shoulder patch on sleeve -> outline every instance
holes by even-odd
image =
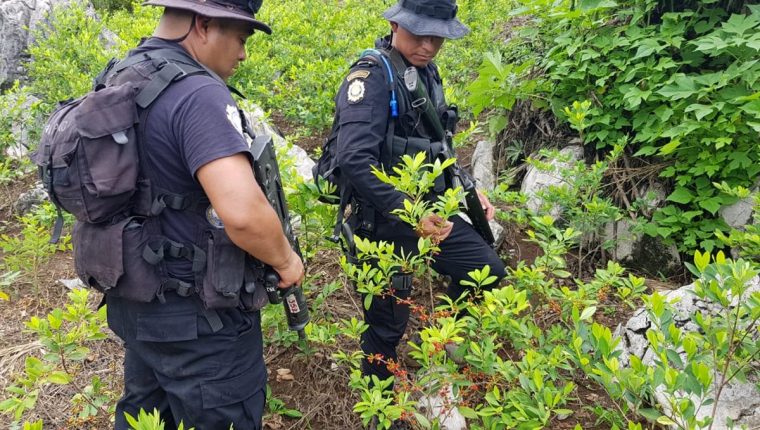
[[[348,88],[347,93],[347,98],[349,103],[357,103],[363,99],[365,92],[365,88],[364,81],[360,79],[357,79],[352,81]]]
[[[368,70],[358,70],[349,74],[346,79],[347,81],[351,81],[358,78],[359,79],[365,79],[370,76],[371,72]]]

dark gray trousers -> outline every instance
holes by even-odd
[[[157,408],[166,423],[166,429],[174,429],[183,421],[185,429],[193,427],[197,430],[227,430],[233,423],[235,429],[260,429],[265,403],[265,388],[267,377],[263,354],[260,313],[246,313],[234,308],[217,311],[223,325],[219,331],[213,332],[207,319],[203,314],[197,297],[180,297],[173,293],[167,293],[165,302],[139,303],[113,297],[107,297],[109,327],[123,340],[126,351],[124,362],[124,392],[116,407],[115,429],[126,430],[130,428],[124,417],[125,411],[137,418],[140,408],[150,412]]]

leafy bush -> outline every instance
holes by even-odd
[[[113,48],[106,48],[102,35],[105,28],[105,23],[92,17],[83,4],[75,3],[65,7],[55,6],[44,26],[38,26],[34,32],[35,43],[28,49],[33,59],[28,66],[28,73],[31,80],[30,88],[33,93],[39,96],[50,111],[56,102],[80,96],[90,90],[94,78],[116,52]]]
[[[483,64],[479,78],[472,86],[472,102],[478,109],[493,103],[503,109],[511,109],[515,99],[530,99],[534,106],[551,108],[557,116],[570,119],[562,109],[575,100],[592,100],[586,118],[584,141],[604,153],[621,141],[629,141],[628,149],[637,156],[654,158],[666,164],[658,174],[673,183],[667,207],[655,213],[651,221],[641,225],[645,233],[675,241],[683,251],[700,247],[711,251],[718,243],[713,234],[716,229],[726,232],[726,224],[716,215],[719,208],[735,200],[711,184],[726,181],[731,186],[750,187],[760,171],[756,139],[760,124],[757,96],[760,86],[760,64],[756,60],[760,46],[757,30],[760,26],[760,7],[747,5],[748,13],[726,11],[727,2],[706,0],[681,3],[672,11],[654,1],[601,2],[596,1],[566,2],[533,2],[523,8],[532,24],[512,46],[511,56],[519,65],[503,65],[500,56],[492,55]],[[495,132],[507,125],[502,114],[497,114]],[[544,73],[532,80],[533,64]],[[534,53],[526,52],[525,42],[534,49]]]
[[[241,65],[232,85],[238,86],[256,102],[273,111],[280,113],[294,123],[320,130],[329,125],[333,112],[333,98],[349,67],[363,49],[373,47],[375,39],[390,33],[390,27],[381,14],[389,5],[388,1],[373,0],[321,1],[317,7],[309,0],[288,0],[290,1],[265,3],[258,18],[272,24],[273,35],[269,37],[254,36],[249,42],[249,59]],[[471,72],[470,65],[479,63],[482,54],[492,41],[511,6],[509,2],[484,3],[472,0],[459,1],[459,17],[473,29],[472,34],[460,41],[451,42],[441,51],[440,62],[444,78],[450,78],[448,94],[453,102],[462,101],[463,87]]]
[[[630,366],[623,366],[620,361],[619,338],[613,337],[609,329],[597,323],[588,326],[584,323],[579,324],[573,341],[576,359],[580,366],[589,377],[603,385],[621,410],[631,410],[661,424],[681,429],[711,428],[722,392],[733,380],[746,381],[749,374],[757,375],[756,365],[760,351],[757,334],[760,317],[760,291],[749,291],[750,282],[760,272],[745,260],[726,260],[721,252],[716,255],[712,263],[710,254],[696,252],[693,265],[687,264],[692,273],[698,278],[693,287],[693,295],[718,309],[707,314],[697,312],[689,317],[699,330],[687,331],[678,326],[671,303],[657,292],[645,298],[646,313],[652,323],[646,334],[653,359],[646,363],[634,355],[629,357]],[[656,390],[667,406],[650,406]]]
[[[40,224],[39,220],[32,216],[24,216],[19,218],[23,228],[19,235],[0,234],[0,248],[4,253],[2,268],[7,271],[19,271],[29,278],[35,292],[39,290],[39,277],[41,273],[41,267],[57,252],[71,250],[70,236],[63,236],[57,244],[50,244],[51,235],[49,227]]]
[[[26,324],[28,330],[36,335],[43,347],[43,354],[41,358],[31,355],[26,357],[24,373],[16,378],[11,386],[6,388],[7,393],[0,405],[0,412],[12,416],[14,421],[18,421],[29,411],[36,407],[38,398],[44,389],[51,385],[73,385],[77,392],[72,401],[75,410],[78,410],[79,419],[85,419],[92,416],[101,416],[106,423],[115,403],[116,393],[105,391],[96,375],[88,386],[82,387],[75,382],[81,369],[75,364],[85,361],[90,351],[88,343],[105,339],[106,315],[106,308],[102,307],[95,311],[90,308],[88,302],[90,291],[83,289],[68,292],[69,303],[63,308],[56,308],[44,318],[32,317]]]

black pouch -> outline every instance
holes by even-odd
[[[393,152],[392,165],[394,165],[401,161],[401,157],[404,155],[409,155],[413,157],[420,152],[425,152],[427,156],[427,161],[431,160],[430,152],[431,146],[431,141],[428,139],[416,137],[402,137],[393,135],[392,148]]]
[[[203,274],[201,287],[198,291],[205,308],[210,309],[237,307],[240,303],[240,293],[245,280],[245,265],[246,253],[234,244],[223,229],[215,229],[207,231],[206,269]]]
[[[245,289],[241,292],[240,299],[240,305],[241,309],[248,312],[257,311],[269,304],[269,301],[264,282],[263,275],[264,271],[260,264],[255,264],[250,256],[246,256],[246,262],[244,271]]]
[[[76,222],[72,236],[77,276],[87,285],[103,293],[139,302],[149,302],[154,299],[161,285],[160,268],[147,262],[143,257],[143,252],[149,241],[153,238],[147,225],[148,221],[140,217],[129,217],[117,223],[108,225]]]

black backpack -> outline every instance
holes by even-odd
[[[183,53],[170,49],[160,49],[130,56],[120,62],[113,58],[96,79],[94,89],[82,97],[60,103],[45,124],[39,147],[30,157],[38,167],[41,179],[52,201],[59,211],[51,242],[59,239],[62,227],[61,209],[71,213],[79,221],[89,223],[113,223],[131,214],[151,215],[154,197],[150,195],[149,185],[140,173],[140,151],[141,127],[152,103],[174,82],[194,74],[214,74]]]

